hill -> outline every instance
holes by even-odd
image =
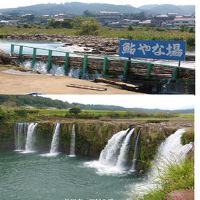
[[[2,13],[11,14],[20,14],[18,15],[30,13],[37,15],[54,15],[60,13],[69,14],[78,16],[83,15],[83,12],[87,10],[93,13],[98,13],[101,11],[108,11],[126,13],[138,13],[143,11],[147,14],[155,14],[171,12],[181,14],[179,15],[190,14],[194,14],[195,12],[195,6],[192,5],[180,6],[168,4],[158,5],[157,4],[153,5],[147,5],[137,8],[130,5],[116,5],[112,4],[94,3],[87,3],[73,2],[69,2],[71,3],[57,4],[38,4],[30,6],[15,8],[4,9],[0,9],[1,14]]]
[[[41,97],[37,97],[26,95],[18,95],[20,96],[12,95],[0,95],[0,106],[4,106],[9,107],[9,106],[16,107],[29,106],[37,108],[51,108],[64,109],[68,109],[77,106],[84,110],[103,110],[120,111],[124,111],[143,112],[147,113],[150,112],[157,113],[161,112],[170,113],[180,113],[184,114],[189,113],[194,113],[193,109],[173,110],[174,111],[168,110],[153,109],[135,108],[125,108],[120,106],[108,105],[90,105],[75,103],[69,104],[71,103],[61,101],[59,100],[53,100],[49,98]]]
[[[116,5],[110,4],[94,3],[90,3],[70,2],[72,3],[56,4],[39,4],[31,6],[8,9],[6,9],[0,10],[0,12],[7,13],[15,13],[22,14],[31,13],[37,15],[54,15],[60,13],[75,15],[82,15],[84,11],[88,10],[89,11],[93,13],[98,13],[101,11],[108,11],[126,13],[136,13],[140,11],[140,10],[134,7],[127,5]]]
[[[187,5],[180,6],[168,4],[156,5],[158,4],[154,4],[152,5],[147,5],[139,7],[139,9],[143,10],[146,14],[153,14],[170,13],[176,13],[180,15],[190,15],[195,13],[195,6],[193,5],[189,5],[185,6]]]

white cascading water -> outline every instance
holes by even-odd
[[[193,145],[194,144],[190,144],[182,145],[181,143],[181,139],[182,135],[186,132],[185,129],[180,129],[175,132],[175,133],[171,135],[161,144],[159,148],[155,159],[153,163],[153,166],[151,170],[150,175],[154,176],[154,177],[164,172],[164,171],[168,166],[169,165],[175,163],[179,163],[183,160],[184,160],[188,152],[192,149]]]
[[[113,166],[115,166],[118,158],[121,147],[126,135],[128,130],[124,130],[117,133],[110,139],[105,147],[102,151],[100,155],[99,162],[101,162],[101,163]]]
[[[15,126],[15,151],[22,151],[23,149],[23,144],[22,139],[24,132],[24,123],[17,123]]]
[[[132,166],[130,170],[130,172],[135,172],[136,170],[136,165],[138,154],[138,146],[141,132],[141,128],[138,133],[137,134],[137,135],[134,148],[134,153],[133,157]]]
[[[132,135],[134,131],[134,128],[130,130],[122,144],[122,147],[121,147],[119,156],[117,161],[117,165],[115,165],[119,168],[124,169],[128,168],[127,167],[128,158],[130,146],[130,140]]]
[[[52,139],[50,153],[52,155],[57,155],[58,153],[59,146],[59,142],[60,128],[60,123],[57,123],[55,127],[54,133]]]
[[[35,146],[34,148],[35,140],[35,134],[36,128],[38,124],[36,123],[30,123],[28,126],[26,141],[25,147],[25,151],[22,153],[31,153],[35,151]]]
[[[29,124],[25,123],[17,123],[15,126],[15,151],[23,151],[24,149],[24,143],[25,133],[27,130],[27,125]]]
[[[119,132],[112,136],[112,137],[108,142],[104,149],[103,149],[101,153],[98,161],[85,162],[85,166],[88,167],[97,169],[97,173],[101,175],[120,174],[127,172],[126,169],[125,163],[126,163],[128,158],[128,154],[131,136],[134,130],[135,129],[128,129]]]
[[[139,195],[143,195],[149,191],[157,187],[159,187],[158,182],[159,184],[159,179],[160,175],[164,173],[168,166],[175,163],[178,164],[185,159],[189,151],[193,148],[193,144],[191,143],[184,145],[181,144],[181,138],[184,133],[185,133],[185,129],[179,129],[173,134],[168,137],[160,146],[157,153],[156,157],[153,162],[153,165],[148,175],[148,179],[142,183],[135,185],[134,189],[132,191],[132,195],[136,194]]]
[[[76,156],[75,153],[75,144],[76,134],[75,130],[75,126],[73,123],[71,136],[70,149],[70,153],[69,157],[75,157]]]

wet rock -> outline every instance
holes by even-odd
[[[31,34],[26,34],[16,35],[12,34],[12,35],[7,36],[7,39],[12,40],[22,40],[41,41],[45,41],[60,42],[64,43],[64,46],[69,46],[76,45],[81,47],[92,48],[94,49],[94,53],[97,54],[106,55],[112,55],[117,53],[118,51],[119,40],[117,39],[104,38],[100,37],[90,36],[73,36],[59,35],[53,34],[55,35],[36,34],[30,35]]]

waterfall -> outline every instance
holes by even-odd
[[[104,149],[102,151],[100,155],[99,161],[104,164],[111,165],[115,166],[119,155],[119,154],[121,147],[127,133],[128,130],[124,130],[119,132],[112,136],[112,137],[108,142]]]
[[[170,164],[177,163],[177,164],[184,160],[188,152],[192,149],[193,145],[191,143],[184,145],[181,144],[181,139],[182,135],[186,132],[185,129],[179,129],[173,134],[168,137],[160,146],[157,153],[156,157],[153,162],[153,166],[151,170],[150,175],[155,177],[156,176],[159,174],[164,172],[164,171]]]
[[[132,135],[134,131],[134,127],[133,129],[130,129],[129,132],[126,137],[123,143],[122,142],[122,147],[121,147],[119,156],[117,162],[117,167],[121,168],[122,169],[126,169],[127,165],[129,152],[130,146],[130,140]]]
[[[137,145],[139,145],[139,141],[141,133],[141,128],[137,134],[135,143],[134,148],[134,152],[132,166],[130,170],[131,172],[135,172],[136,170],[136,164],[138,156],[138,150],[139,146]]]
[[[76,134],[75,130],[75,126],[73,123],[71,135],[70,149],[70,153],[69,157],[75,157],[75,142]]]
[[[27,127],[28,123],[17,123],[15,126],[14,132],[15,134],[15,151],[23,151],[24,149],[24,140],[26,135]]]
[[[35,134],[36,128],[38,124],[36,123],[30,123],[28,126],[26,141],[24,154],[25,153],[29,153],[34,152],[35,148],[34,146],[35,142]]]
[[[58,153],[59,143],[60,127],[60,123],[57,123],[55,127],[54,133],[52,139],[51,145],[50,154],[55,155],[59,154]]]
[[[162,175],[168,167],[169,165],[174,164],[178,164],[185,159],[188,152],[192,149],[193,145],[192,143],[191,143],[184,145],[181,144],[181,138],[184,133],[185,133],[185,129],[180,129],[175,132],[175,133],[171,135],[161,144],[159,148],[156,156],[153,162],[151,163],[153,164],[151,169],[148,175],[148,179],[143,182],[136,185],[132,191],[133,198],[134,194],[141,196],[147,193],[155,188],[158,188],[159,179],[160,175]]]
[[[131,137],[134,131],[133,127],[128,129],[127,130],[123,130],[115,134],[109,139],[107,144],[101,153],[98,161],[96,161],[86,162],[85,165],[86,167],[95,168],[97,169],[97,173],[101,175],[104,174],[102,175],[108,174],[106,175],[115,174],[122,174],[127,172],[128,164],[128,156],[130,147],[130,143]]]

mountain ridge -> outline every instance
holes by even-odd
[[[117,5],[106,3],[108,4],[102,3],[91,3],[69,2],[65,2],[67,3],[58,4],[54,3],[44,4],[36,4],[34,5],[15,8],[0,9],[0,12],[9,14],[14,12],[21,14],[31,13],[37,15],[54,15],[59,13],[70,14],[74,15],[74,13],[76,13],[75,15],[82,15],[84,11],[88,10],[89,11],[94,13],[98,13],[101,11],[108,11],[126,13],[135,13],[144,12],[150,14],[159,14],[163,12],[167,13],[168,12],[175,12],[178,14],[190,14],[190,15],[195,13],[195,6],[193,5],[184,5],[178,6],[180,5],[164,4],[151,4],[138,7],[137,8],[133,6],[129,5]]]

